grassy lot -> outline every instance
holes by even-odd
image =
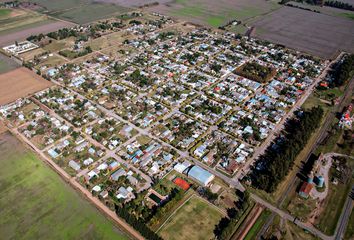
[[[105,4],[91,3],[93,4],[84,5],[78,8],[69,9],[64,11],[54,13],[52,15],[58,18],[81,24],[87,23],[101,19],[106,18],[124,13],[125,12],[129,11],[129,9],[120,6],[109,4]]]
[[[213,231],[215,226],[223,216],[223,215],[219,210],[212,206],[204,200],[198,197],[193,196],[179,209],[172,216],[166,223],[163,227],[158,233],[165,239],[173,240],[176,239],[181,240],[208,239],[212,239],[214,236]]]
[[[330,182],[329,185],[329,191],[324,203],[324,209],[319,218],[318,222],[316,222],[316,226],[327,235],[332,235],[334,232],[339,218],[347,197],[351,189],[352,183],[346,184],[341,184],[335,185]],[[335,169],[331,168],[330,173],[330,179],[334,170]]]
[[[27,150],[15,137],[8,133],[4,133],[0,138],[0,188],[2,189],[0,193],[0,230],[2,239],[125,239],[121,232],[107,219],[98,211],[69,186],[52,170],[36,157],[36,155]]]
[[[352,210],[349,220],[346,230],[344,237],[346,237],[343,239],[353,239],[354,237],[354,211]]]
[[[0,53],[0,74],[14,69],[20,66],[18,65],[20,64],[18,64],[11,59],[6,56],[4,56],[4,55]]]
[[[265,210],[263,210],[263,211],[247,234],[244,240],[251,240],[256,239],[256,237],[258,233],[261,229],[270,215],[272,213],[267,209]]]

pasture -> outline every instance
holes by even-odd
[[[257,28],[255,33],[257,37],[283,45],[290,48],[305,52],[324,58],[333,58],[340,51],[354,52],[354,21],[345,18],[316,13],[299,9],[288,7],[282,7],[282,8],[267,15],[263,16],[252,22],[248,23],[248,25],[253,25]]]
[[[2,239],[118,239],[126,239],[118,229],[96,209],[80,196],[53,171],[40,160],[31,152],[24,147],[21,142],[8,132],[0,134],[0,186],[2,191],[0,193],[0,230]]]
[[[224,0],[215,1],[209,0],[208,1],[202,0],[177,0],[170,3],[163,3],[148,9],[148,10],[180,18],[184,20],[203,25],[215,27],[218,27],[226,23],[231,20],[237,19],[238,20],[245,20],[274,10],[281,7],[275,0],[266,1],[262,0],[242,0],[238,1]]]
[[[179,208],[164,225],[159,232],[159,234],[162,238],[172,240],[186,240],[209,239],[213,239],[214,237],[213,231],[215,226],[224,215],[214,206],[212,206],[203,199],[197,196],[193,196]]]
[[[49,87],[53,85],[52,83],[44,79],[32,71],[24,67],[23,67],[4,73],[0,75],[0,105],[6,104],[16,100],[19,98],[22,98]]]

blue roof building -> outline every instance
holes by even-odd
[[[189,177],[196,181],[202,185],[204,186],[208,186],[210,183],[215,177],[214,175],[202,168],[198,166],[194,166],[189,170],[188,174],[188,178]]]

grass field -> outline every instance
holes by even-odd
[[[0,19],[6,18],[11,14],[12,10],[10,9],[1,9],[0,7]]]
[[[193,195],[180,209],[179,208],[165,224],[159,233],[164,239],[174,240],[175,239],[181,240],[212,239],[214,236],[213,231],[215,226],[223,216],[221,212],[214,207],[211,206],[202,199]]]
[[[0,74],[4,73],[17,68],[19,67],[19,63],[18,65],[15,61],[0,53]]]
[[[53,14],[55,17],[66,20],[81,24],[82,24],[113,16],[121,14],[125,12],[130,11],[126,8],[115,5],[109,4],[101,4],[91,3],[93,4],[84,5],[78,8],[69,9],[62,12],[58,12]]]
[[[26,148],[14,137],[10,133],[5,133],[0,136],[0,185],[1,189],[0,196],[0,230],[2,239],[125,239],[121,232],[107,219],[69,186],[55,173]]]
[[[238,20],[245,20],[274,10],[280,7],[275,0],[268,1],[256,0],[242,0],[238,1],[222,0],[217,1],[191,0],[190,1],[184,0],[178,0],[167,4],[162,4],[150,8],[150,10],[177,17],[199,24],[215,27],[221,26],[231,20],[237,19]]]

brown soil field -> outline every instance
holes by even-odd
[[[345,51],[354,53],[354,21],[352,20],[326,15],[289,7],[284,7],[260,18],[249,25],[254,25],[256,28],[256,35],[257,37],[281,44],[294,49],[309,53],[313,55],[328,59],[330,58],[334,58],[339,51]]]
[[[19,41],[24,40],[31,35],[34,35],[42,33],[45,34],[66,27],[71,27],[75,25],[71,23],[63,21],[53,21],[55,22],[50,22],[44,25],[37,26],[31,27],[21,30],[15,32],[11,32],[0,37],[0,46],[4,46],[9,44],[13,44],[16,40]]]
[[[34,93],[49,87],[53,85],[53,83],[49,82],[25,67],[22,67],[0,75],[0,105],[2,105],[15,101],[16,99],[28,96]]]

